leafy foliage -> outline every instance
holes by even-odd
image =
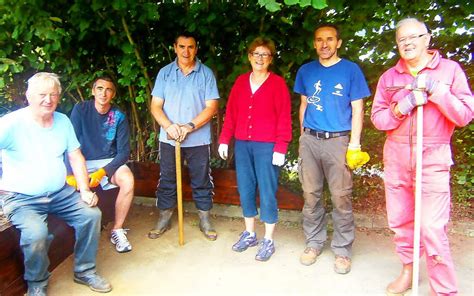
[[[175,35],[182,30],[189,30],[199,36],[199,58],[214,70],[222,99],[220,103],[221,111],[214,121],[214,141],[218,134],[228,93],[237,75],[249,70],[246,47],[251,40],[261,35],[272,38],[277,44],[277,55],[274,59],[273,71],[285,77],[291,90],[298,67],[315,57],[312,41],[314,27],[321,22],[333,22],[341,25],[343,44],[339,54],[359,63],[363,69],[373,93],[380,74],[397,61],[397,54],[394,38],[395,21],[410,15],[425,20],[432,29],[434,46],[444,54],[461,63],[469,77],[473,76],[474,2],[469,1],[461,6],[456,0],[400,0],[388,1],[370,0],[358,2],[346,0],[271,0],[246,1],[210,0],[202,1],[180,0],[110,0],[24,0],[20,1],[0,0],[0,115],[25,105],[24,98],[25,80],[37,71],[53,71],[61,75],[64,91],[60,111],[69,113],[74,103],[90,98],[90,82],[98,75],[107,73],[115,77],[119,85],[116,103],[128,113],[132,130],[133,158],[137,160],[154,160],[157,155],[156,139],[159,132],[149,110],[154,79],[159,69],[174,59],[173,43]],[[464,202],[472,195],[473,177],[472,125],[456,132],[454,146],[456,161],[453,180],[456,198]],[[383,139],[367,118],[363,144],[371,155],[373,164],[380,164]],[[294,140],[291,144],[288,157],[292,162],[297,158],[298,116],[299,97],[293,97]],[[371,105],[371,100],[367,100],[367,116]],[[216,164],[223,165],[220,160]]]

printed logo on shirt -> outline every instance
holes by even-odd
[[[117,128],[119,121],[122,117],[123,115],[119,112],[112,110],[110,110],[108,114],[107,120],[104,123],[103,130],[105,133],[105,137],[107,141],[112,142],[115,138],[117,132]]]
[[[335,86],[334,87],[334,92],[333,90],[332,94],[338,96],[342,96],[344,95],[340,92],[343,90],[343,86],[339,83]]]
[[[321,101],[321,100],[319,96],[318,96],[322,90],[322,85],[320,80],[318,80],[314,85],[315,91],[311,97],[310,95],[307,99],[307,102],[315,106],[317,110],[322,112],[323,110],[323,106],[318,103]]]

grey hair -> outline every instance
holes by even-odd
[[[396,30],[397,32],[399,28],[408,23],[416,23],[422,26],[426,29],[426,32],[430,32],[428,30],[428,28],[425,23],[421,21],[416,18],[410,17],[403,19],[399,21],[396,25]]]
[[[62,89],[58,74],[46,72],[38,72],[28,79],[27,83],[28,83],[27,93],[34,86],[44,81],[47,81],[53,85],[58,88],[60,94],[62,90]]]

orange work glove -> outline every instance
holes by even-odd
[[[69,186],[74,187],[77,191],[77,182],[74,176],[75,175],[67,175],[66,178],[66,182]]]
[[[106,171],[102,168],[101,168],[96,171],[90,174],[89,175],[90,181],[89,186],[92,187],[97,187],[100,183],[103,177],[106,176]]]

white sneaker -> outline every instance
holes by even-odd
[[[116,229],[111,231],[111,240],[110,238],[111,243],[115,245],[117,252],[121,253],[128,252],[132,250],[132,247],[126,236],[127,232],[125,229]]]

